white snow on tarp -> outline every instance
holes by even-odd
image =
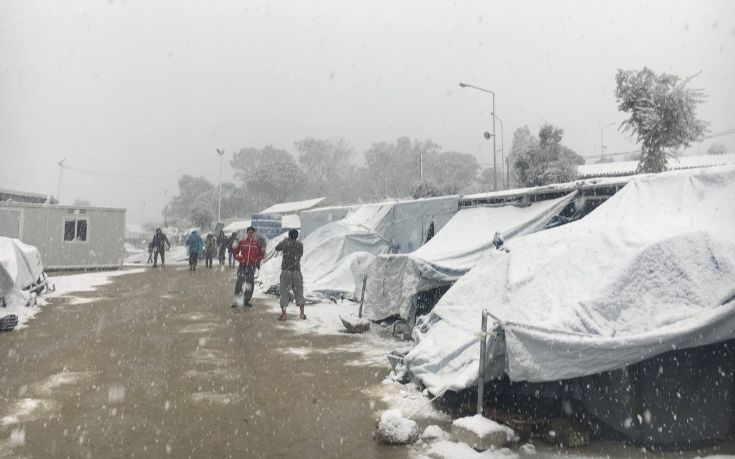
[[[312,208],[324,200],[326,198],[324,197],[314,199],[283,203],[279,203],[261,211],[260,213],[291,214]]]
[[[444,196],[444,197],[397,201],[362,205],[353,209],[342,219],[319,227],[303,239],[304,251],[301,263],[306,299],[323,299],[327,297],[341,296],[356,298],[356,286],[360,284],[352,270],[361,273],[373,256],[385,253],[404,253],[412,251],[423,244],[429,227],[433,225],[438,232],[458,210],[458,196]],[[265,292],[279,283],[281,257],[277,256],[263,265],[260,279]]]
[[[0,237],[0,297],[5,297],[13,288],[23,289],[28,287],[35,283],[43,273],[43,264],[41,258],[40,253],[36,247],[25,244],[18,239],[5,237]]]
[[[670,158],[667,164],[667,168],[671,170],[729,165],[735,164],[735,153],[719,155],[708,155],[681,156],[677,158]],[[640,162],[636,161],[618,161],[606,163],[594,164],[586,164],[577,166],[577,170],[579,178],[631,174],[635,173]]]
[[[243,231],[247,229],[247,227],[251,226],[251,219],[241,220],[235,221],[229,224],[222,229],[226,234],[228,236],[233,232]]]
[[[281,224],[282,228],[287,229],[285,228],[292,229],[298,229],[301,227],[301,223],[300,218],[298,214],[286,214],[288,215],[283,215]]]
[[[413,329],[417,344],[404,359],[410,371],[435,394],[474,386],[478,372],[481,311],[486,308],[493,317],[488,327],[495,330],[488,339],[489,356],[485,364],[488,379],[507,373],[512,381],[552,381],[588,375],[623,367],[671,350],[701,346],[735,338],[735,187],[735,166],[693,170],[637,177],[584,219],[561,227],[518,238],[506,244],[510,252],[490,251],[446,293],[431,313]]]
[[[397,315],[406,320],[411,314],[412,297],[420,292],[451,284],[469,271],[486,251],[493,248],[493,238],[496,232],[501,233],[504,240],[541,230],[556,215],[576,196],[574,191],[561,198],[538,202],[522,207],[511,205],[500,207],[482,207],[461,209],[430,241],[410,254],[379,254],[367,269],[367,285],[365,297],[365,314],[374,321]]]
[[[354,283],[350,269],[353,262],[365,259],[365,255],[350,256],[357,253],[377,254],[388,252],[391,242],[386,238],[389,228],[388,216],[393,207],[392,203],[359,206],[343,219],[320,227],[303,240],[304,252],[301,261],[301,270],[304,278],[305,294],[315,293],[319,286],[319,281],[323,279],[321,286],[327,290],[322,293],[329,295],[339,292],[354,292]],[[258,278],[266,290],[274,285],[279,285],[281,258],[280,254],[263,264]],[[339,273],[334,270],[341,266]]]

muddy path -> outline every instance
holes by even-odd
[[[94,299],[86,303],[57,297],[24,329],[0,335],[0,456],[15,457],[301,457],[305,458],[354,457],[408,458],[408,449],[385,446],[373,440],[375,414],[386,406],[364,394],[367,388],[379,384],[386,374],[385,366],[354,365],[354,354],[329,350],[348,343],[351,337],[296,334],[276,320],[276,315],[255,298],[253,308],[231,309],[233,273],[199,269],[193,274],[184,267],[174,266],[112,278],[112,283],[75,296]],[[300,356],[284,350],[296,348],[313,351]]]

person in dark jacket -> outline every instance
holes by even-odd
[[[205,262],[205,266],[212,269],[213,265],[213,259],[217,253],[216,239],[213,234],[209,233],[206,237],[204,252]]]
[[[255,228],[251,226],[246,229],[246,238],[239,241],[235,249],[233,254],[239,263],[235,288],[235,301],[232,305],[233,308],[238,306],[241,301],[243,305],[252,306],[250,303],[254,288],[254,279],[256,267],[263,258],[265,254],[260,245],[254,237],[255,232]],[[245,288],[243,289],[243,283]]]
[[[221,271],[225,262],[225,258],[227,251],[228,238],[226,236],[223,230],[221,229],[216,241],[217,246],[218,258]]]
[[[306,319],[304,312],[305,300],[303,296],[303,278],[300,269],[300,260],[303,254],[303,245],[298,239],[298,230],[294,229],[288,231],[288,238],[283,240],[275,246],[275,250],[283,252],[280,281],[280,304],[282,312],[278,320],[284,321],[287,317],[286,310],[289,300],[289,290],[293,289],[296,304],[300,309],[300,319]]]
[[[167,237],[160,228],[156,228],[154,236],[151,243],[153,247],[154,255],[153,267],[157,267],[157,261],[160,254],[161,261],[161,266],[163,267],[165,263],[165,257],[164,255],[165,251],[170,249],[170,245],[169,241]]]

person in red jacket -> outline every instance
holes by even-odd
[[[233,309],[241,303],[248,306],[252,306],[250,302],[253,294],[255,272],[258,264],[264,258],[265,252],[255,237],[255,228],[251,226],[246,229],[247,237],[239,241],[232,254],[239,263],[235,288],[235,301],[232,305]],[[243,282],[245,286],[243,293]]]

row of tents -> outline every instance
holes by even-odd
[[[581,181],[535,189],[364,205],[350,209],[344,218],[320,226],[305,236],[302,266],[307,297],[316,301],[332,298],[364,299],[364,313],[372,320],[399,319],[410,325],[416,345],[402,360],[402,368],[434,394],[459,393],[477,385],[481,339],[486,340],[485,379],[496,383],[492,390],[518,397],[533,394],[555,405],[574,406],[576,414],[586,418],[599,433],[647,444],[670,445],[684,440],[689,445],[729,437],[735,430],[735,281],[735,167],[727,166],[650,175]],[[260,279],[266,291],[277,285],[280,264],[277,257],[262,266]],[[480,335],[482,310],[489,312],[491,333]]]

